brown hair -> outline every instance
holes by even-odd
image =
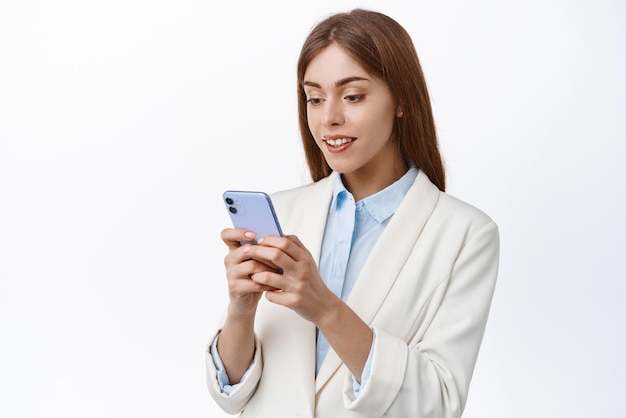
[[[313,181],[317,181],[329,175],[332,171],[315,142],[308,126],[306,96],[303,88],[304,74],[310,62],[324,49],[334,43],[341,47],[371,74],[383,80],[387,83],[393,97],[404,113],[403,117],[397,118],[394,130],[395,141],[406,164],[418,166],[440,190],[445,191],[445,175],[442,159],[439,151],[435,126],[427,87],[414,45],[409,35],[401,25],[386,15],[377,12],[361,9],[355,9],[349,12],[334,14],[321,21],[313,28],[302,47],[297,68],[299,126],[308,167]]]

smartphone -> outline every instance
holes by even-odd
[[[223,200],[225,204],[232,223],[235,228],[243,228],[255,232],[257,238],[251,243],[256,244],[256,240],[266,236],[284,236],[269,195],[263,192],[257,191],[242,191],[228,190],[223,193]]]

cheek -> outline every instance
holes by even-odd
[[[310,133],[313,139],[318,148],[322,148],[320,143],[317,139],[317,133],[315,129],[315,125],[311,118],[307,115],[307,125]]]
[[[315,139],[317,140],[317,126],[319,126],[319,122],[316,118],[315,116],[315,112],[307,112],[307,125],[309,129],[309,130]]]
[[[379,109],[378,116],[377,118],[371,118],[372,126],[376,126],[380,133],[384,133],[386,137],[389,136],[393,130],[394,125],[395,121],[395,114],[391,108],[387,107]]]

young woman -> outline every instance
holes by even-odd
[[[265,237],[257,245],[239,244],[254,239],[254,233],[240,229],[225,229],[221,235],[229,250],[225,260],[230,302],[221,327],[212,337],[206,359],[209,392],[225,411],[251,417],[460,417],[466,402],[469,384],[484,331],[496,279],[499,249],[497,225],[483,212],[446,194],[443,168],[425,81],[411,38],[397,22],[380,13],[360,9],[327,17],[313,29],[303,45],[298,64],[299,116],[303,144],[313,184],[272,195],[286,237]]]

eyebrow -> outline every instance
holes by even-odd
[[[369,81],[369,79],[363,77],[355,76],[350,76],[352,77],[347,77],[339,80],[334,83],[336,87],[340,87],[355,81]],[[304,81],[303,84],[304,86],[308,86],[317,88],[321,88],[321,85],[317,83],[310,81]]]

